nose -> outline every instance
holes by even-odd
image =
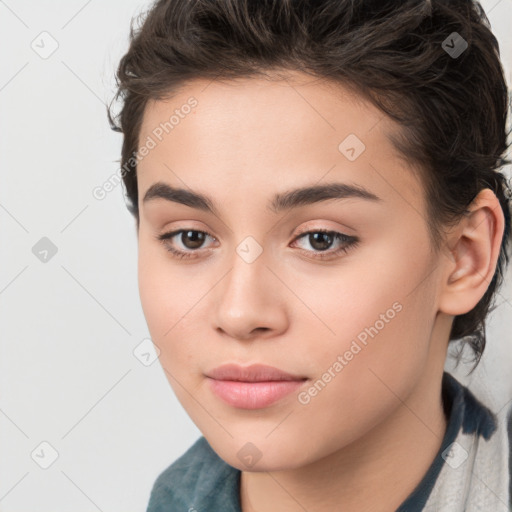
[[[250,263],[237,254],[230,269],[219,284],[215,299],[215,320],[217,328],[229,336],[241,340],[250,340],[256,337],[271,337],[285,330],[287,326],[287,317],[286,304],[290,302],[290,293],[283,284],[276,276],[279,272],[279,268],[270,268],[266,259],[261,255]]]

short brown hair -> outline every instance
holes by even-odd
[[[477,365],[486,344],[485,321],[509,260],[508,249],[511,227],[509,184],[499,168],[512,162],[504,157],[507,151],[507,121],[509,97],[499,53],[499,46],[482,7],[478,2],[463,0],[356,1],[352,0],[158,0],[142,15],[143,23],[136,28],[131,24],[129,49],[120,62],[116,77],[118,90],[112,102],[122,99],[122,110],[115,118],[108,107],[111,128],[124,134],[121,163],[129,209],[139,223],[136,156],[143,113],[148,100],[167,97],[193,79],[227,79],[260,75],[276,69],[296,70],[333,81],[353,89],[399,123],[403,131],[391,141],[406,160],[420,169],[428,206],[428,224],[433,247],[438,251],[442,238],[442,228],[460,220],[480,190],[490,187],[499,199],[505,217],[505,229],[495,273],[486,293],[472,310],[455,318],[449,340],[461,339],[473,349]],[[453,54],[456,40],[463,50],[459,55]]]

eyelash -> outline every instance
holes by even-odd
[[[334,239],[342,240],[344,245],[333,251],[329,250],[318,252],[318,250],[313,258],[322,260],[334,258],[338,255],[346,253],[350,249],[355,247],[360,242],[357,237],[351,236],[331,230],[320,229],[316,229],[299,233],[293,242],[294,242],[310,234],[319,233],[326,233],[334,236]],[[173,238],[177,235],[187,232],[202,233],[207,235],[214,239],[213,235],[205,231],[189,229],[178,230],[158,235],[155,238],[163,244],[165,249],[178,259],[187,259],[197,257],[193,254],[199,250],[182,251],[168,245],[168,240]],[[309,254],[316,251],[307,251],[303,249],[300,250]]]

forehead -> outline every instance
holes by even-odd
[[[397,194],[407,201],[413,201],[423,192],[416,176],[391,144],[388,135],[399,130],[398,125],[353,91],[337,84],[298,73],[292,73],[284,79],[250,78],[221,81],[198,79],[185,84],[174,94],[164,100],[149,101],[145,109],[139,136],[139,149],[153,139],[155,145],[138,164],[139,196],[157,180],[198,189],[222,192],[226,188],[250,195],[264,189],[288,188],[289,183],[303,184],[324,179],[355,183],[380,190],[380,196],[390,197]]]
[[[210,139],[215,144],[220,136],[229,136],[232,143],[243,140],[248,147],[250,141],[262,142],[279,133],[280,140],[322,138],[327,134],[339,137],[345,132],[358,131],[360,136],[371,130],[378,124],[382,125],[375,135],[391,122],[377,109],[351,90],[323,79],[315,78],[296,72],[291,73],[284,79],[256,77],[220,81],[199,79],[183,84],[178,90],[164,100],[150,100],[145,107],[139,139],[139,144],[158,126],[169,121],[174,113],[171,130],[174,139],[181,134],[186,135],[183,125],[200,138],[203,145]],[[196,105],[190,115],[184,112],[189,110],[187,105],[192,101]],[[215,133],[210,132],[211,127],[216,127]]]

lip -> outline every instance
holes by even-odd
[[[243,409],[260,409],[268,406],[278,401],[299,388],[307,379],[306,377],[294,375],[271,366],[256,364],[245,367],[234,364],[228,364],[215,368],[206,374],[211,390],[226,403],[232,406]]]
[[[215,368],[205,375],[216,380],[242,381],[247,382],[280,381],[298,381],[303,380],[307,377],[294,375],[274,367],[261,364],[253,364],[249,366],[243,366],[235,364],[226,364]]]

